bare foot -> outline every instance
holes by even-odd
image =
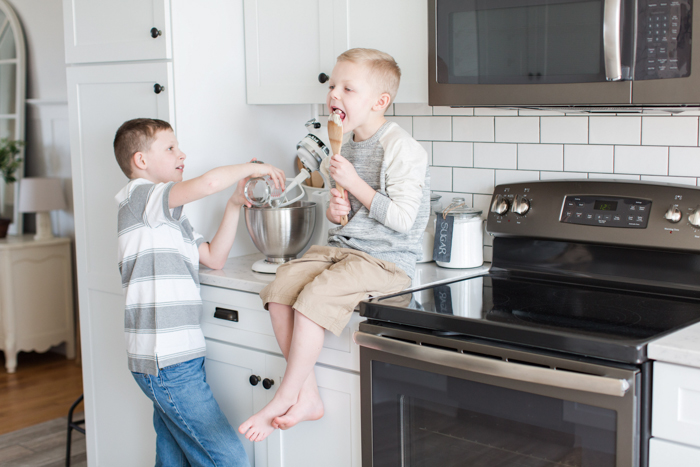
[[[324,413],[324,408],[323,403],[317,390],[315,391],[310,391],[300,394],[299,401],[295,404],[283,415],[277,417],[272,420],[272,426],[284,430],[288,429],[303,421],[310,421],[317,420],[323,417]]]
[[[278,397],[279,391],[268,404],[260,411],[252,416],[238,427],[239,432],[244,435],[248,440],[258,442],[263,440],[273,432],[275,428],[272,424],[272,420],[281,414],[285,414],[296,401],[294,400],[284,400],[283,396]]]

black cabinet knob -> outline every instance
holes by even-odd
[[[249,379],[249,381],[252,386],[256,386],[260,381],[261,380],[260,376],[252,375],[251,375]]]
[[[154,38],[154,39],[162,35],[162,31],[157,29],[156,27],[153,27],[150,31],[152,38]]]
[[[274,380],[267,378],[266,378],[262,381],[263,387],[267,390],[269,390],[274,384]]]
[[[156,94],[160,94],[163,90],[164,92],[165,87],[160,85],[161,84],[156,83],[154,86],[154,91]]]
[[[325,83],[329,80],[329,76],[328,75],[324,73],[320,73],[318,77],[318,81],[323,84],[324,83]]]

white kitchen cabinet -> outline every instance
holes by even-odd
[[[662,362],[654,362],[653,374],[652,436],[700,447],[700,368],[694,368]]]
[[[233,426],[237,428],[241,423],[271,400],[282,380],[286,365],[274,338],[268,313],[262,308],[259,296],[255,294],[209,286],[201,286],[204,305],[202,328],[207,339],[207,377],[217,400]],[[251,447],[251,443],[242,440],[254,467],[292,467],[312,465],[332,465],[336,467],[357,467],[361,466],[360,423],[360,387],[359,374],[346,367],[317,364],[315,370],[320,393],[325,409],[324,417],[318,421],[302,423],[286,431],[276,430],[266,440]],[[331,339],[330,347],[327,342],[322,351],[325,361],[353,367],[355,360],[342,355],[342,346],[334,345]],[[253,386],[249,383],[251,374],[274,381],[271,389],[265,389],[262,383]],[[235,318],[236,321],[213,317],[218,308],[221,317]],[[347,328],[355,327],[358,317],[354,317],[353,324]],[[359,350],[353,342],[354,350]]]
[[[117,2],[104,0],[64,0],[63,5],[64,15],[64,37],[66,56],[66,63],[90,63],[139,60],[172,59],[172,52],[170,33],[170,0],[121,0]]]
[[[117,262],[117,207],[114,196],[128,181],[116,162],[112,146],[116,130],[124,121],[138,117],[153,117],[173,122],[172,85],[172,64],[162,63],[123,64],[68,67],[67,73],[76,246],[76,259],[79,288],[79,302],[82,345],[86,425],[88,429],[88,461],[90,465],[110,466],[143,465],[154,458],[155,434],[152,425],[152,406],[139,389],[128,370],[124,339],[124,300]],[[165,87],[159,94],[154,92],[155,83]]]
[[[325,103],[327,85],[319,81],[320,73],[330,75],[337,56],[349,48],[360,47],[375,48],[391,54],[402,69],[402,79],[396,103],[427,103],[427,38],[427,0],[302,0],[291,2],[287,0],[244,0],[247,103],[252,104],[284,104]]]

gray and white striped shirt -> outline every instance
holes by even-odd
[[[199,278],[199,247],[204,237],[194,232],[181,206],[173,209],[168,208],[169,193],[175,182],[155,184],[145,179],[136,179],[131,181],[114,197],[119,204],[118,219],[118,239],[119,269],[126,298],[125,315],[125,335],[128,359],[128,366],[131,371],[156,375],[159,368],[201,357],[205,355],[205,342],[199,323],[202,307]]]

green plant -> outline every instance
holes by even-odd
[[[6,183],[11,183],[16,181],[14,175],[16,171],[20,166],[22,160],[19,156],[20,148],[24,145],[24,141],[12,140],[8,138],[2,138],[0,141],[0,171]]]

